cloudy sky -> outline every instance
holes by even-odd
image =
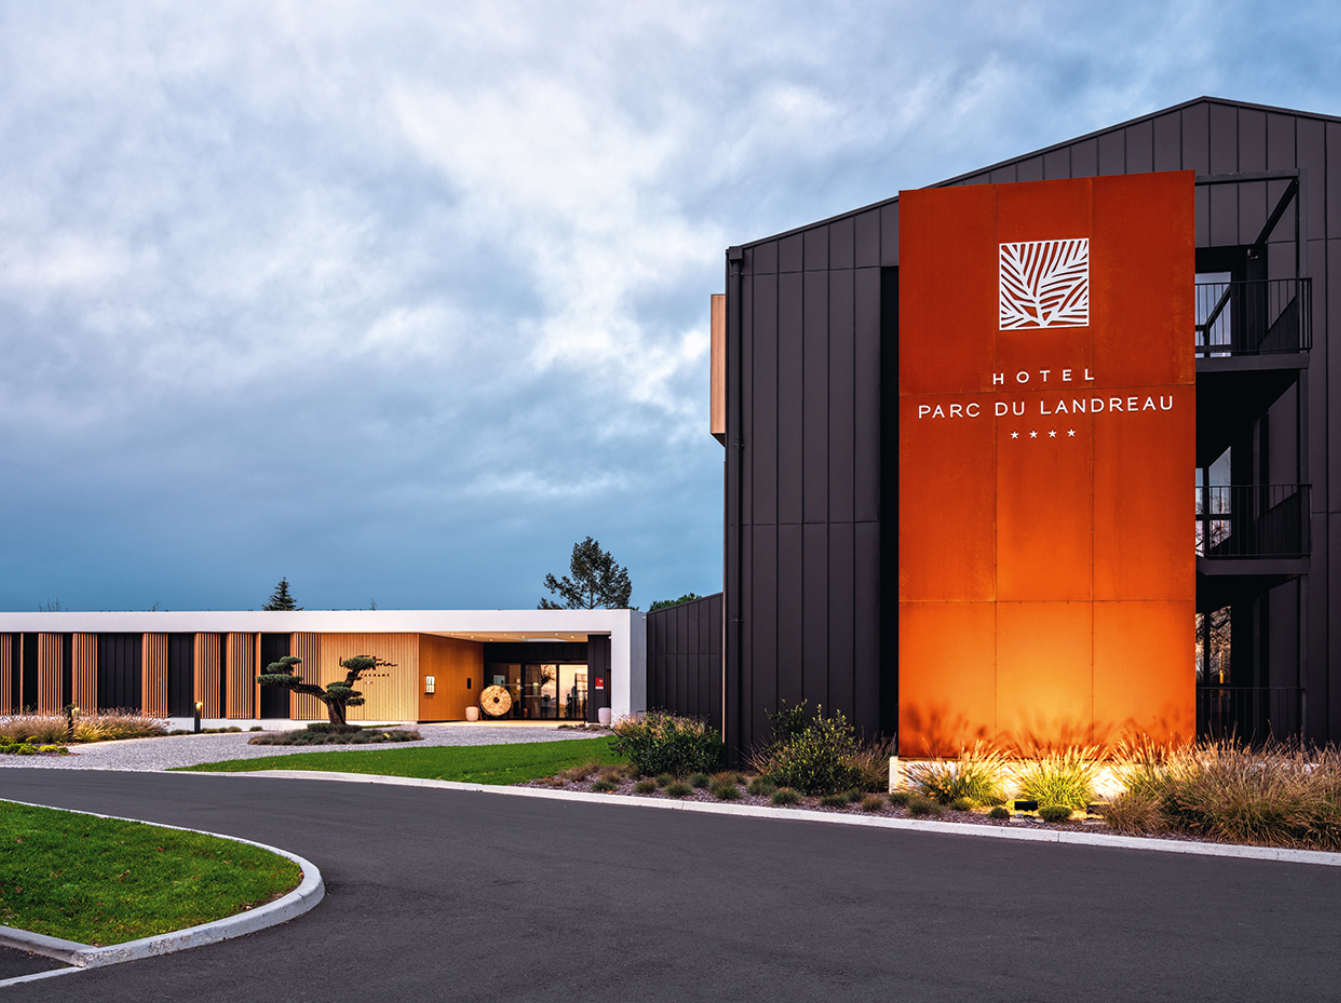
[[[0,608],[258,608],[282,575],[307,608],[532,608],[546,571],[564,572],[573,542],[592,534],[631,570],[635,604],[721,588],[721,448],[707,433],[708,294],[722,290],[724,249],[1204,94],[1341,115],[1341,18],[1330,3],[760,3],[364,2],[0,2]]]

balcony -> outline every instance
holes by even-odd
[[[1255,745],[1273,739],[1279,741],[1295,738],[1301,733],[1305,707],[1305,690],[1295,687],[1238,687],[1213,685],[1198,685],[1196,692],[1197,737],[1205,739],[1236,739]]]
[[[1204,283],[1196,283],[1196,353],[1199,358],[1222,358],[1307,352],[1311,347],[1311,279],[1250,280]]]
[[[1196,490],[1196,554],[1208,560],[1227,560],[1251,558],[1305,558],[1310,552],[1309,524],[1310,502],[1310,485],[1280,484],[1276,485],[1198,486]]]

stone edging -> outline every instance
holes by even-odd
[[[882,818],[810,810],[657,799],[525,787],[497,786],[390,776],[314,771],[271,770],[230,773],[193,773],[198,776],[256,777],[323,780],[422,787],[526,797],[763,818],[786,819],[901,830],[1039,842],[1044,842],[1330,866],[1341,866],[1341,853],[1323,851],[1176,840],[1049,829],[1022,829],[1005,826],[963,824],[903,818]]]
[[[120,821],[137,822],[162,828],[197,833],[258,847],[292,861],[300,867],[303,876],[298,887],[278,899],[251,910],[211,922],[168,933],[104,947],[97,947],[0,925],[0,945],[17,948],[65,962],[74,967],[3,981],[0,985],[53,975],[63,972],[107,965],[185,950],[252,933],[289,920],[308,912],[322,900],[325,890],[323,878],[318,868],[305,858],[279,848],[238,837],[169,825],[8,799],[0,799],[8,802]]]

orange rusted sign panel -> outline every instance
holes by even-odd
[[[1194,734],[1194,633],[1195,567],[1192,487],[1195,473],[1194,208],[1192,171],[1103,178],[906,191],[900,194],[899,445],[899,745],[901,755],[947,755],[980,738],[1022,748],[1076,743],[1110,745],[1127,736],[1179,742]]]

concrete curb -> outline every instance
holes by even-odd
[[[162,828],[203,834],[261,848],[292,861],[301,868],[302,878],[298,887],[276,900],[249,911],[185,929],[105,947],[97,947],[0,925],[0,945],[17,948],[65,962],[79,969],[103,966],[165,954],[205,945],[255,932],[300,916],[315,907],[324,897],[324,881],[318,868],[305,858],[279,848],[238,837],[152,822],[61,808],[53,808],[62,811],[120,821],[140,822]],[[52,806],[9,799],[0,800],[44,809]],[[35,976],[23,976],[25,982]],[[55,973],[38,973],[42,977]],[[1,986],[16,980],[7,980]]]
[[[1022,829],[1005,826],[964,824],[899,818],[883,818],[809,810],[669,800],[533,788],[483,785],[415,778],[316,771],[271,770],[230,773],[193,773],[198,776],[256,777],[317,780],[422,787],[513,796],[748,817],[791,820],[976,837],[1148,851],[1327,866],[1341,866],[1341,853],[1294,849],[1197,842],[1051,829]]]

